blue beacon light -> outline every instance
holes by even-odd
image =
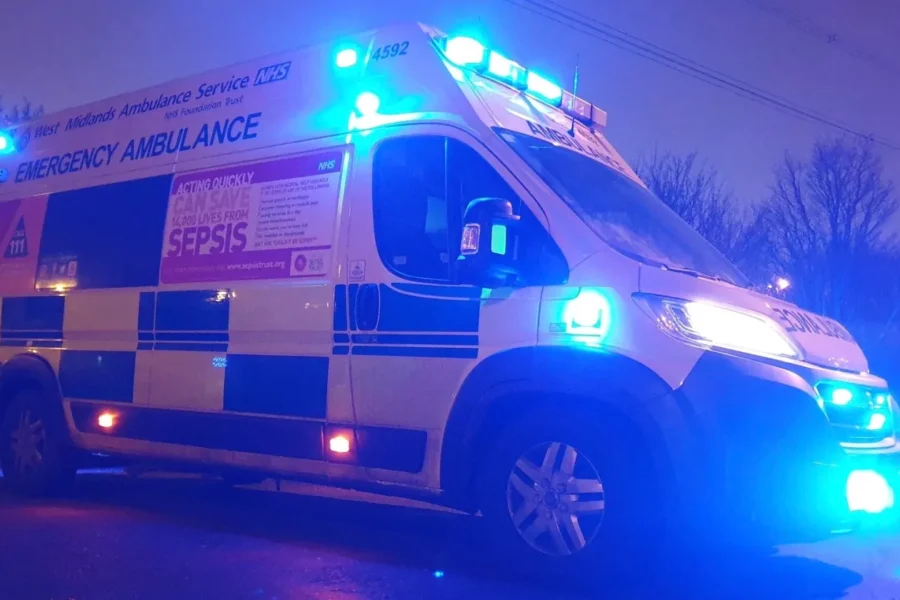
[[[13,153],[15,150],[15,144],[13,139],[8,133],[0,131],[0,155],[5,155]]]
[[[568,333],[583,336],[589,336],[595,341],[600,342],[608,335],[612,322],[612,313],[609,299],[598,291],[589,289],[582,289],[576,297],[566,302],[563,311],[563,317]]]
[[[352,48],[348,48],[338,52],[335,60],[337,68],[347,68],[355,66],[358,61],[358,54],[356,50]]]

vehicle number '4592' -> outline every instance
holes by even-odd
[[[403,42],[390,44],[375,49],[371,56],[371,60],[381,60],[393,58],[398,56],[407,55],[409,44],[408,40]]]

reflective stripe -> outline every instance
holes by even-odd
[[[448,358],[477,358],[478,352],[478,348],[467,348],[463,347],[455,348],[422,346],[418,347],[396,346],[378,346],[356,345],[351,348],[352,355],[378,356],[417,357]]]
[[[96,351],[62,350],[59,368],[59,380],[63,396],[67,398],[99,400],[121,402],[133,402],[136,352]]]
[[[325,418],[327,410],[328,370],[329,357],[249,355],[228,354],[225,373],[223,406],[226,411],[313,418]]]

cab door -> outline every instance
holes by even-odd
[[[346,335],[359,448],[357,462],[373,479],[438,488],[438,462],[443,431],[459,387],[480,361],[506,349],[536,344],[541,287],[524,283],[515,287],[488,289],[460,283],[457,264],[464,210],[471,200],[487,197],[510,199],[529,226],[544,231],[535,214],[522,200],[524,191],[485,148],[462,139],[454,129],[436,127],[422,128],[375,143],[357,175],[357,182],[368,181],[369,202],[355,200],[365,195],[358,187],[351,214],[348,242]]]

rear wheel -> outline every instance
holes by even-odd
[[[656,485],[648,461],[617,428],[601,424],[572,423],[544,414],[524,421],[510,429],[498,442],[488,459],[481,477],[481,507],[492,539],[513,562],[514,566],[531,574],[605,574],[621,571],[635,565],[638,556],[644,559],[661,534],[661,512],[655,502]]]
[[[15,393],[0,422],[0,463],[7,486],[14,492],[25,495],[40,495],[60,491],[74,479],[75,469],[64,445],[50,422],[50,415],[46,402],[38,390],[29,388]]]

